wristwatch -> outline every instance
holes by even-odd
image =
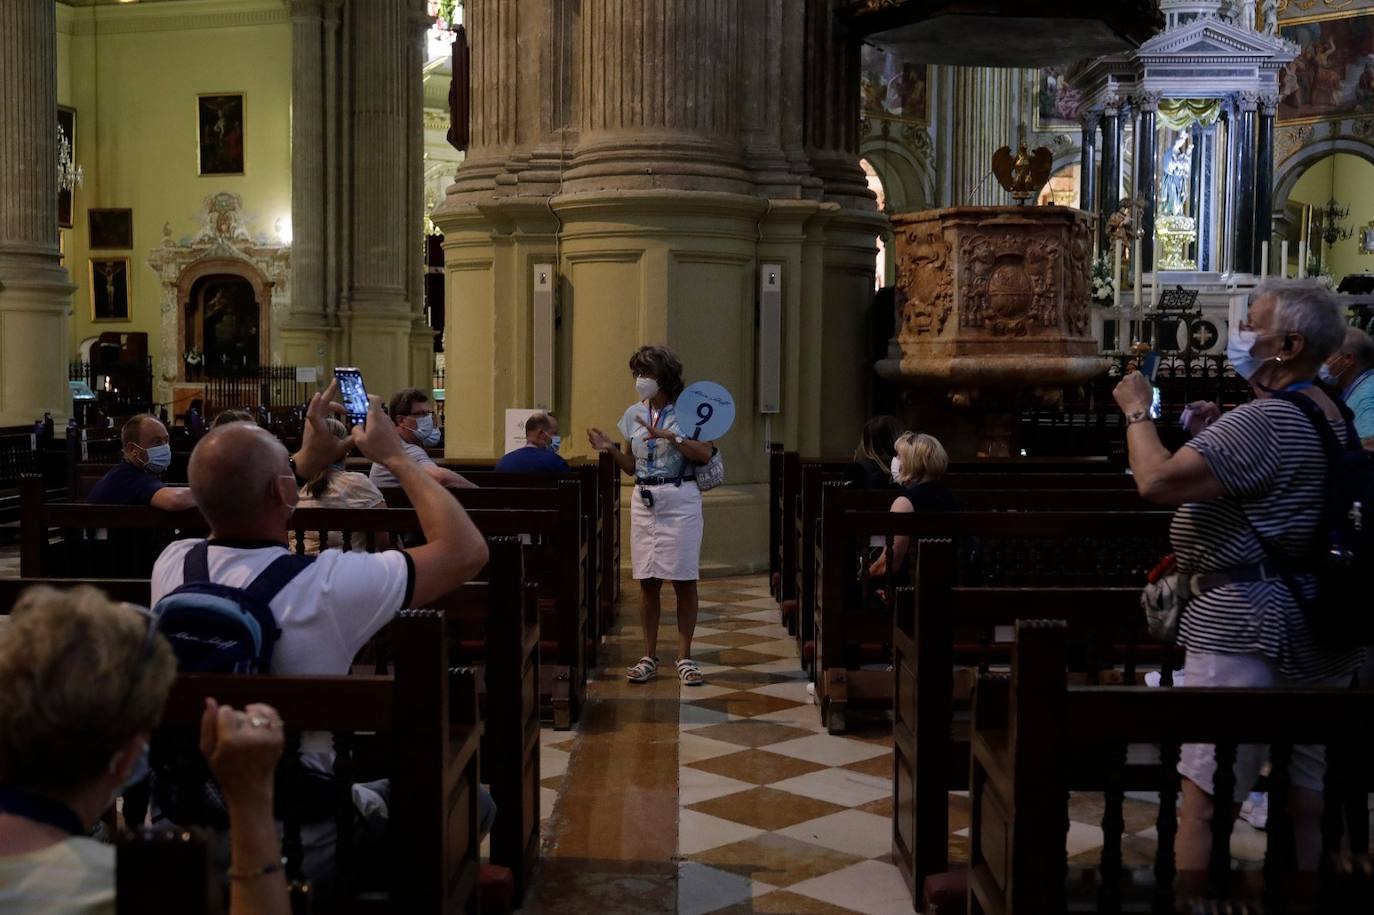
[[[1139,422],[1143,422],[1151,419],[1148,409],[1141,409],[1126,414],[1126,425],[1129,426]]]
[[[679,434],[674,434],[671,439],[671,440],[676,446],[680,446],[684,441],[683,437]]]

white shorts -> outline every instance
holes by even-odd
[[[1189,649],[1186,655],[1183,671],[1183,684],[1188,687],[1298,688],[1312,686],[1337,687],[1350,685],[1351,675],[1343,675],[1316,683],[1299,684],[1280,676],[1266,657],[1256,654],[1233,654],[1201,652]],[[1290,779],[1294,786],[1320,792],[1323,788],[1325,769],[1324,747],[1320,745],[1295,745],[1290,764]],[[1213,782],[1216,767],[1214,744],[1183,744],[1177,771],[1210,795],[1214,793]],[[1268,745],[1242,744],[1237,747],[1235,770],[1236,779],[1233,800],[1238,803],[1244,800],[1253,787],[1268,756]]]
[[[699,577],[699,561],[703,531],[702,494],[694,481],[686,480],[681,485],[667,484],[647,487],[635,486],[631,493],[631,523],[630,534],[633,579],[651,578],[679,581],[696,581]],[[652,495],[653,507],[648,506],[641,494],[646,490]]]

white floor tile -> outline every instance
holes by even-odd
[[[772,784],[772,788],[838,804],[849,807],[853,807],[891,796],[892,792],[891,778],[879,778],[841,769],[820,770]]]
[[[713,868],[697,862],[686,861],[679,864],[678,915],[700,915],[731,906],[775,889],[772,885],[750,880],[746,877]]]
[[[679,789],[679,806],[684,807],[754,788],[753,784],[682,765],[679,769],[678,785]]]
[[[716,740],[686,732],[679,735],[679,764],[683,765],[698,762],[742,751],[743,747],[732,743]]]
[[[779,675],[799,679],[804,679],[809,675],[801,668],[799,660],[794,656],[789,658],[780,658],[779,660],[744,666],[740,669]]]
[[[1102,827],[1070,820],[1066,843],[1067,853],[1069,857],[1103,846],[1104,836]]]
[[[570,753],[541,745],[540,752],[540,778],[547,778],[566,774],[570,757]]]
[[[875,859],[892,851],[892,824],[889,818],[854,810],[848,810],[801,823],[777,832],[778,834],[838,851]]]
[[[789,724],[794,726],[806,728],[816,732],[825,732],[827,729],[821,720],[818,708],[814,705],[788,706],[776,711],[754,716],[752,720],[770,721]]]
[[[912,899],[897,868],[893,865],[877,861],[870,860],[787,887],[789,891],[870,915],[911,915]]]
[[[776,618],[778,611],[778,601],[770,596],[764,596],[745,601],[734,602],[731,606],[762,610],[771,610]]]
[[[759,829],[684,808],[679,811],[679,829],[678,854],[684,856],[695,854],[716,847],[748,839],[763,833]]]
[[[785,637],[790,638],[787,634],[786,629],[780,624],[766,624],[755,627],[735,630],[736,632],[746,635],[757,635],[764,638],[776,639],[780,639]]]
[[[541,820],[546,819],[551,815],[554,809],[558,794],[556,790],[540,786],[539,792],[539,811]]]
[[[788,638],[776,638],[771,640],[751,644],[741,647],[754,652],[772,655],[782,659],[788,659],[791,663],[799,665],[797,661],[797,650],[795,642]]]
[[[679,707],[679,724],[680,730],[690,730],[737,719],[742,716],[733,716],[724,711],[697,705],[684,701]]]
[[[803,680],[789,680],[789,681],[753,688],[748,691],[803,703],[811,703],[811,698],[806,689],[807,682]]]
[[[704,682],[697,686],[681,686],[681,698],[685,700],[701,700],[738,692],[737,686],[725,687],[712,684],[710,675],[703,672]]]
[[[883,755],[890,751],[885,747],[828,734],[816,734],[769,745],[762,748],[770,752],[829,766],[842,766]]]

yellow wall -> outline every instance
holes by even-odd
[[[1333,197],[1342,206],[1349,206],[1350,212],[1343,224],[1352,230],[1352,236],[1325,248],[1323,262],[1337,280],[1348,274],[1374,271],[1374,255],[1361,254],[1359,250],[1360,229],[1374,222],[1374,165],[1355,155],[1340,153],[1320,159],[1301,176],[1290,195],[1290,202],[1321,206]]]
[[[280,0],[186,0],[175,4],[138,4],[72,9],[59,4],[58,102],[77,109],[77,160],[84,170],[84,185],[75,192],[73,230],[63,230],[67,264],[75,285],[71,346],[104,331],[141,331],[149,334],[149,350],[156,361],[160,326],[161,283],[146,261],[149,251],[162,243],[164,224],[170,224],[174,239],[198,233],[205,198],[222,190],[242,195],[251,233],[275,237],[274,221],[290,222],[291,24]],[[98,257],[129,256],[131,263],[131,313],[129,321],[96,323],[91,320],[86,209],[92,207],[133,208],[133,250],[95,252]],[[197,93],[245,93],[245,175],[198,177],[197,138]]]

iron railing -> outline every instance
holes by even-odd
[[[211,418],[224,409],[243,409],[257,412],[262,408],[272,411],[288,410],[306,405],[317,387],[314,383],[297,381],[296,367],[278,365],[208,370],[202,366],[186,365],[185,383],[204,386],[204,415]]]
[[[152,360],[148,358],[140,362],[101,363],[95,364],[85,361],[71,361],[68,365],[68,379],[85,383],[96,395],[95,407],[104,415],[109,417],[126,416],[151,410],[153,403],[152,393],[153,377]],[[91,403],[87,401],[79,405],[83,414],[91,410]]]

